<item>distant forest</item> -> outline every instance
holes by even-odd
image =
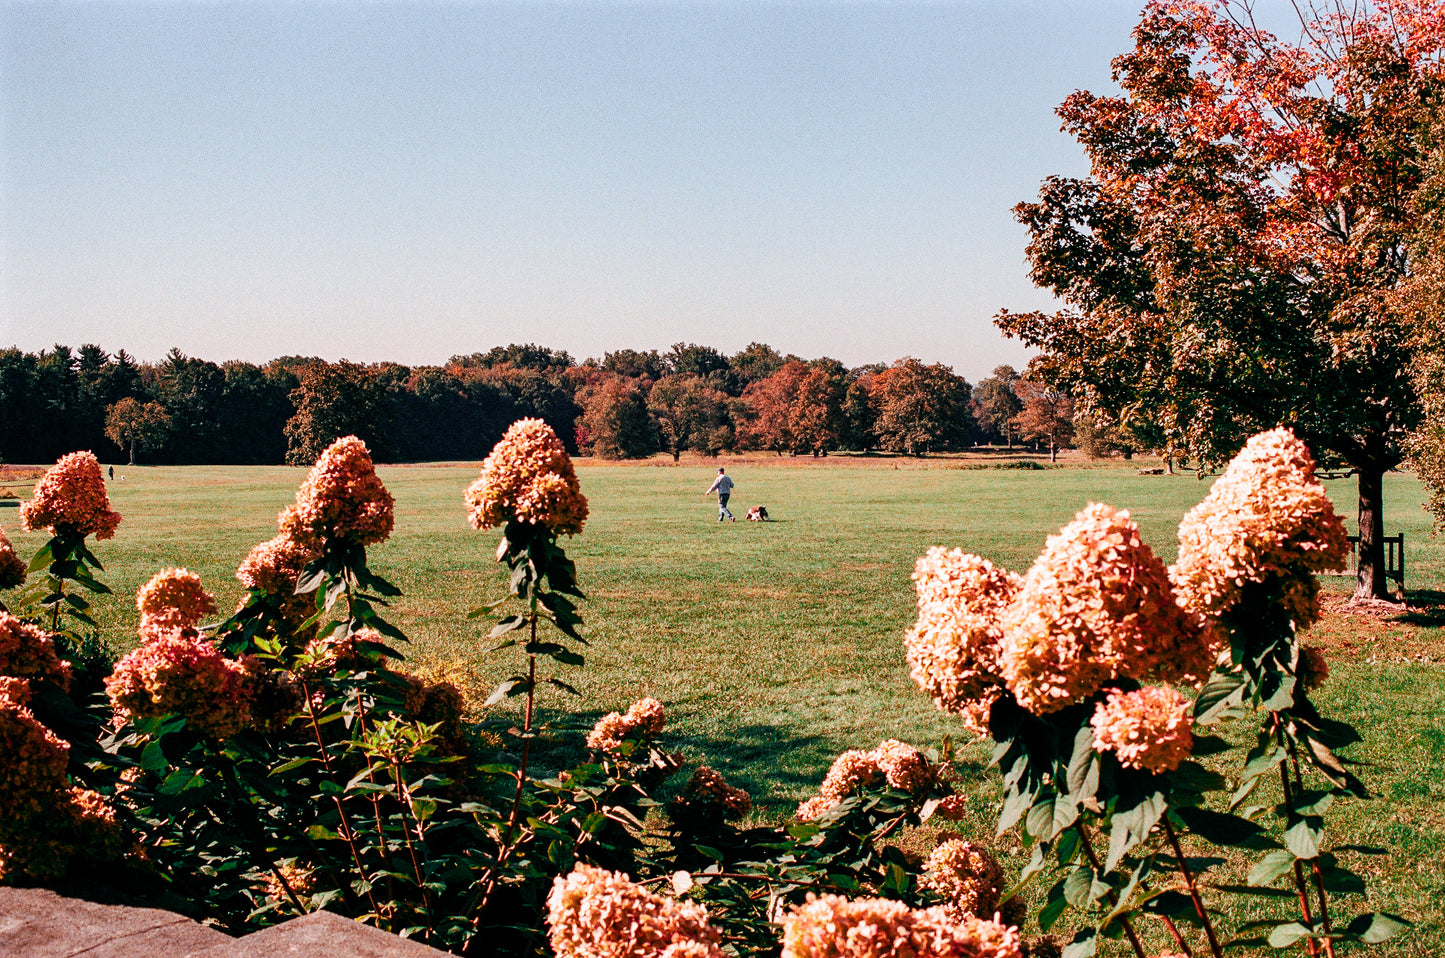
[[[877,450],[914,455],[1030,439],[1052,447],[1070,443],[1075,431],[1068,399],[1002,366],[975,387],[946,366],[909,358],[852,368],[830,358],[804,360],[755,342],[731,357],[707,346],[679,343],[666,352],[621,350],[579,363],[564,351],[518,343],[453,358],[440,367],[330,362],[314,357],[285,356],[262,365],[233,361],[218,364],[172,351],[161,363],[139,363],[122,350],[110,354],[95,344],[31,352],[0,350],[0,462],[44,464],[72,451],[89,448],[105,461],[150,464],[306,464],[338,436],[354,434],[366,441],[379,461],[481,460],[515,419],[536,416],[548,422],[574,453],[619,458],[758,450],[797,455],[824,455],[837,450]]]

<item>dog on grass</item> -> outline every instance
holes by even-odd
[[[746,517],[748,521],[769,521],[769,516],[766,507],[761,505],[755,505],[748,510]]]

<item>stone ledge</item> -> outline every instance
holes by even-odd
[[[328,912],[316,912],[235,939],[174,913],[156,909],[102,904],[62,896],[50,890],[0,887],[0,954],[7,958],[289,958],[293,956],[317,956],[321,958],[442,958],[446,953]]]

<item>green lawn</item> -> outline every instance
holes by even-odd
[[[776,522],[717,524],[715,501],[703,495],[717,467],[708,463],[578,467],[592,511],[585,533],[566,544],[591,600],[583,609],[591,647],[584,671],[566,678],[585,693],[580,701],[551,700],[586,720],[648,694],[668,705],[672,740],[691,757],[717,765],[778,812],[813,792],[835,753],[895,736],[921,744],[968,736],[909,681],[900,636],[913,619],[912,564],[931,545],[959,546],[1023,572],[1050,535],[1090,500],[1129,508],[1162,558],[1173,560],[1176,522],[1210,487],[1191,476],[1139,476],[1133,466],[1035,471],[946,468],[936,461],[877,460],[864,463],[833,458],[824,462],[736,463],[734,512],[765,503]],[[1356,855],[1351,863],[1371,877],[1373,903],[1416,920],[1415,932],[1372,953],[1393,956],[1445,955],[1440,899],[1445,895],[1445,679],[1437,614],[1405,621],[1326,621],[1333,677],[1321,704],[1359,725],[1369,741],[1353,750],[1377,799],[1332,817],[1337,842],[1378,846],[1385,854]],[[199,572],[227,609],[240,597],[233,570],[252,545],[274,534],[276,513],[290,501],[305,470],[282,468],[130,468],[109,484],[114,507],[125,516],[116,537],[95,547],[117,596],[99,609],[107,634],[122,648],[134,643],[134,590],[161,567],[180,564]],[[494,560],[497,533],[471,531],[460,498],[476,467],[384,467],[379,472],[397,500],[397,534],[371,554],[373,566],[405,590],[390,616],[414,639],[406,655],[419,663],[463,662],[485,687],[514,669],[513,653],[484,654],[480,626],[464,613],[501,594],[503,582]],[[1445,545],[1431,540],[1419,484],[1408,475],[1387,478],[1387,532],[1406,533],[1410,590],[1445,591]],[[997,783],[982,770],[988,750],[977,744],[964,752],[963,773],[978,776],[979,822],[990,817]],[[26,556],[42,537],[19,532],[15,510],[0,510],[0,525]],[[1353,482],[1330,486],[1343,515],[1354,514]],[[1331,580],[1326,588],[1344,593],[1346,581]]]

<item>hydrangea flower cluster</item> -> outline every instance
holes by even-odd
[[[747,792],[728,784],[720,773],[708,766],[701,766],[696,769],[683,790],[682,797],[685,801],[721,807],[725,818],[733,819],[742,817],[750,812],[752,807],[751,799]]]
[[[784,918],[783,958],[987,958],[1023,958],[1018,930],[997,921],[967,916],[956,922],[943,907],[913,910],[901,902],[882,899],[848,900],[836,895],[812,896]]]
[[[296,585],[306,565],[317,556],[316,552],[294,541],[284,534],[279,534],[271,539],[256,545],[242,562],[236,573],[236,578],[249,588],[282,598],[277,611],[283,624],[294,632],[315,610],[314,595],[295,595]]]
[[[1255,435],[1231,462],[1204,500],[1187,513],[1180,525],[1178,562],[1170,569],[1181,604],[1198,614],[1214,619],[1238,604],[1245,585],[1278,578],[1286,605],[1298,628],[1307,627],[1319,618],[1318,587],[1312,573],[1342,568],[1349,549],[1344,527],[1315,471],[1315,463],[1307,447],[1285,427]]]
[[[315,871],[293,860],[278,865],[275,871],[267,873],[264,887],[267,898],[274,902],[289,902],[290,898],[287,892],[287,886],[298,896],[304,897],[312,891],[316,883]],[[280,873],[279,879],[276,872]],[[282,878],[286,881],[283,885]]]
[[[479,477],[466,491],[464,497],[472,526],[479,530],[518,522],[544,526],[555,535],[573,535],[581,532],[588,514],[588,501],[582,493],[571,461],[553,430],[542,419],[528,418],[514,423],[485,460]]]
[[[36,718],[29,708],[30,690],[27,679],[0,676],[0,775],[6,786],[0,789],[0,820],[21,822],[53,806],[55,795],[65,788],[69,746]]]
[[[965,725],[977,734],[985,734],[992,703],[1003,694],[998,652],[1002,640],[1001,615],[1016,595],[1022,578],[976,555],[934,547],[918,560],[912,577],[917,591],[918,621],[904,637],[912,677],[944,712],[961,716]]]
[[[649,697],[639,700],[631,705],[626,713],[611,712],[599,720],[587,737],[586,744],[591,749],[608,752],[617,752],[625,742],[640,735],[656,735],[662,731],[666,720],[665,707],[657,700]]]
[[[217,609],[214,597],[204,589],[199,575],[183,568],[169,568],[159,572],[137,592],[136,604],[140,614],[139,634],[144,641],[152,641],[166,634],[195,628],[205,616],[216,613]]]
[[[557,877],[548,898],[549,942],[557,958],[723,958],[719,934],[709,923],[704,905],[657,896],[632,882],[624,875],[580,863],[570,875]]]
[[[1005,874],[997,859],[985,848],[964,839],[949,839],[937,846],[924,863],[921,885],[944,900],[942,907],[957,921],[968,915],[987,917],[995,916],[1004,885]]]
[[[1192,727],[1192,703],[1175,689],[1160,687],[1144,687],[1133,691],[1113,690],[1096,708],[1090,722],[1094,730],[1092,747],[1099,752],[1112,752],[1123,766],[1159,774],[1175,770],[1189,755],[1193,746]]]
[[[99,462],[91,452],[75,452],[62,457],[40,480],[30,501],[20,504],[21,528],[26,531],[48,530],[53,535],[69,534],[94,535],[98,541],[112,537],[121,519],[119,514],[111,510]]]
[[[252,692],[251,671],[245,662],[227,658],[210,642],[199,638],[192,630],[160,636],[127,654],[116,665],[112,675],[105,680],[107,693],[119,717],[137,718],[179,714],[193,730],[213,738],[227,738],[252,724]]]
[[[0,590],[13,588],[23,584],[27,576],[27,566],[24,560],[19,557],[9,539],[0,530]]]
[[[41,630],[5,612],[0,612],[0,676],[48,681],[68,691],[71,678],[71,666],[59,658],[52,638]]]
[[[1323,685],[1330,675],[1330,670],[1322,649],[1312,645],[1302,645],[1299,650],[1299,656],[1296,668],[1298,681],[1305,692],[1313,691]]]
[[[817,795],[799,805],[796,816],[805,822],[817,819],[850,795],[882,779],[891,787],[912,792],[918,792],[938,782],[938,772],[916,748],[896,740],[885,740],[873,751],[847,750],[837,757],[825,777]]]
[[[1202,680],[1213,664],[1213,652],[1202,625],[1186,614],[1176,602],[1165,566],[1141,540],[1138,527],[1126,512],[1098,503],[1087,506],[1058,534],[1048,539],[1044,550],[1028,572],[1014,604],[1005,612],[1000,660],[1003,677],[1019,703],[1034,714],[1045,714],[1084,700],[1113,679],[1157,677],[1170,682]]]
[[[376,474],[370,454],[364,442],[353,435],[335,441],[323,452],[298,490],[294,504],[285,508],[279,516],[280,531],[287,538],[305,547],[319,550],[323,541],[334,539],[350,540],[362,546],[384,542],[392,533],[394,501]]]

